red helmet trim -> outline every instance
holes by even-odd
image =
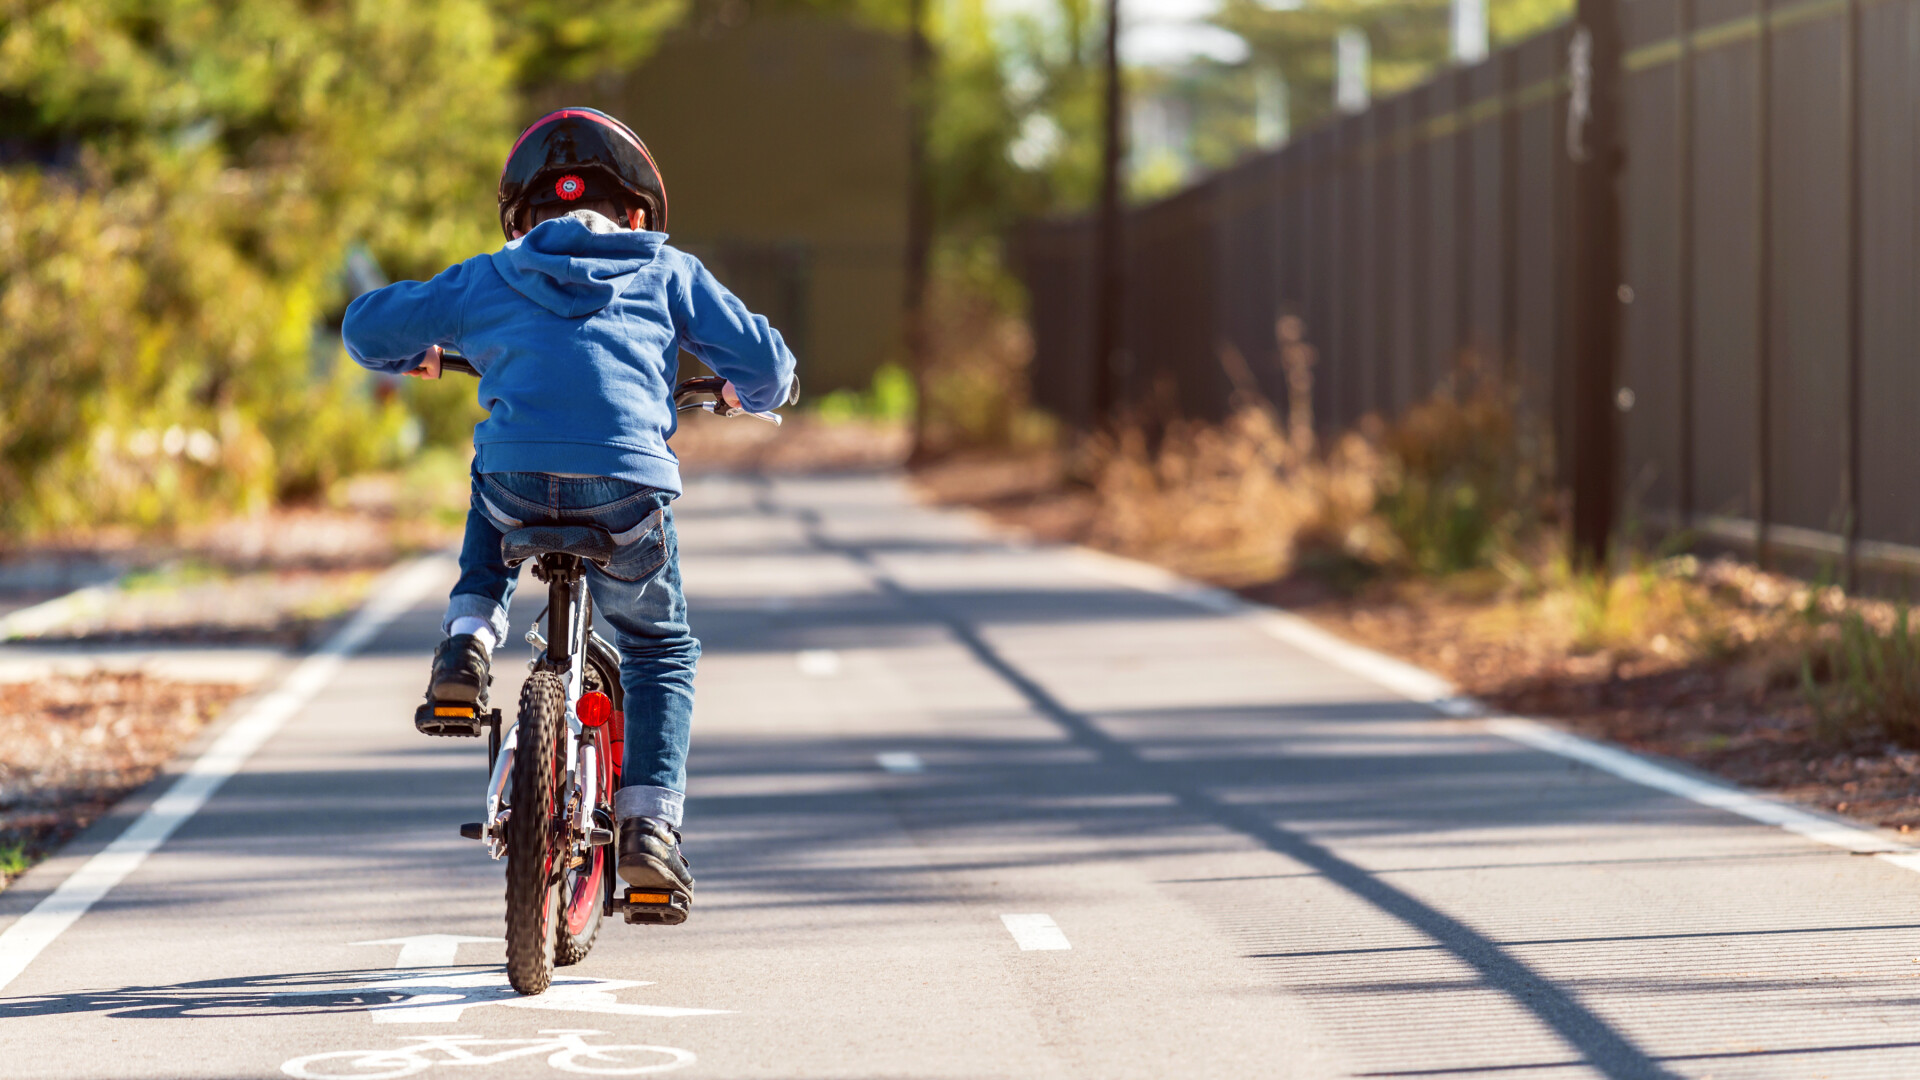
[[[516,140],[505,159],[509,163],[524,142],[533,132],[550,122],[571,117],[590,119],[616,131],[640,152],[653,170],[661,190],[662,214],[665,218],[667,199],[664,178],[649,151],[625,125],[594,111],[572,108],[565,108],[543,116],[527,127]],[[506,167],[503,163],[502,178],[506,173]]]

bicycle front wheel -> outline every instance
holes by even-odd
[[[565,765],[559,733],[564,729],[564,692],[558,675],[543,671],[532,674],[524,684],[520,698],[517,741],[511,775],[511,811],[506,826],[506,934],[507,968],[510,985],[522,995],[542,994],[551,984],[555,962],[556,920],[560,898],[558,863],[565,855],[564,808],[562,804]]]

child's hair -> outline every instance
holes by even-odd
[[[628,227],[627,208],[610,199],[585,199],[570,203],[550,203],[528,208],[524,213],[527,219],[525,227],[526,232],[548,220],[564,216],[578,210],[591,210],[607,218],[622,228]]]

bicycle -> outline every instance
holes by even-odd
[[[491,859],[506,858],[506,965],[510,985],[522,995],[542,994],[550,985],[555,967],[578,963],[590,953],[605,915],[621,913],[629,924],[678,925],[690,915],[691,898],[683,892],[616,888],[606,851],[616,838],[612,796],[618,788],[623,748],[624,717],[618,653],[592,629],[592,602],[585,575],[588,561],[605,566],[617,550],[612,534],[594,525],[533,525],[506,532],[501,551],[509,568],[531,563],[533,576],[549,588],[544,624],[537,620],[524,639],[535,649],[514,722],[504,728],[499,708],[483,714],[475,706],[428,701],[416,711],[416,728],[434,735],[488,736],[489,777],[483,821],[461,825],[461,836],[484,841]],[[683,380],[673,392],[677,411],[706,410],[722,417],[746,415],[780,425],[780,415],[729,406],[720,395],[725,379],[709,376]],[[442,354],[441,370],[480,374],[465,357]]]
[[[595,1046],[584,1041],[587,1036],[608,1034],[594,1029],[551,1029],[540,1032],[547,1039],[489,1039],[482,1036],[452,1034],[406,1037],[416,1045],[388,1049],[331,1051],[301,1056],[283,1063],[282,1072],[299,1080],[352,1077],[362,1080],[390,1080],[415,1075],[437,1065],[460,1067],[493,1065],[518,1058],[548,1054],[547,1065],[559,1071],[593,1075],[630,1076],[670,1071],[694,1063],[694,1053],[673,1047],[637,1044]],[[620,1058],[641,1054],[655,1058],[665,1056],[668,1060],[629,1065]],[[474,1051],[487,1047],[506,1048],[483,1055]],[[614,1067],[592,1067],[595,1061],[612,1061]],[[446,1058],[434,1058],[434,1052],[444,1053]]]

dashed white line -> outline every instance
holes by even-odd
[[[917,754],[907,751],[882,752],[876,755],[876,761],[883,770],[893,773],[919,773],[924,771],[924,763]]]
[[[1049,915],[1033,913],[1029,914],[1001,914],[1001,920],[1022,951],[1071,950],[1071,945],[1062,931]]]
[[[333,681],[346,659],[361,648],[445,576],[444,556],[427,556],[395,569],[374,585],[369,602],[321,648],[301,662],[280,686],[258,700],[185,770],[179,778],[121,834],[0,935],[0,989],[17,977],[40,953],[164,843],[175,830],[192,817],[233,774],[304,705]]]
[[[840,672],[842,664],[840,654],[832,650],[816,650],[801,650],[795,657],[797,667],[802,674],[810,677],[823,678],[835,676]]]

